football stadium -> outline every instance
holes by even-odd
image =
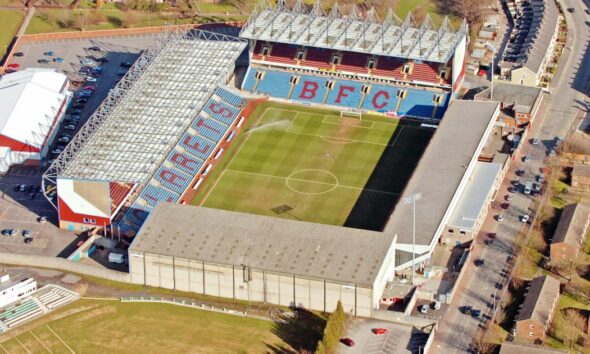
[[[44,175],[44,190],[58,189],[56,199],[49,198],[58,210],[60,227],[73,231],[84,231],[96,228],[129,238],[129,270],[134,283],[237,299],[329,311],[341,300],[346,310],[358,316],[372,316],[388,281],[407,269],[427,265],[437,240],[457,205],[499,112],[498,103],[455,100],[464,76],[467,23],[454,30],[446,17],[438,27],[428,17],[418,25],[410,13],[402,22],[390,10],[382,21],[375,10],[336,6],[325,12],[317,1],[312,7],[298,1],[290,7],[283,0],[272,5],[263,0],[242,26],[213,25],[184,32],[177,31],[145,52]]]

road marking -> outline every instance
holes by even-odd
[[[4,347],[4,345],[3,347],[1,343],[0,346],[0,347],[5,353],[10,354]]]
[[[75,350],[74,352],[71,347],[48,325],[45,326],[54,334],[54,335],[71,353],[75,354]]]
[[[45,343],[41,341],[39,337],[31,331],[29,331],[36,340],[50,353],[52,354],[53,352],[47,347]]]
[[[31,354],[33,353],[29,350],[28,349],[18,338],[18,337],[15,336],[14,339],[24,348],[27,353]]]

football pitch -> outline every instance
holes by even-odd
[[[222,161],[213,171],[192,203],[207,207],[335,225],[379,230],[384,225],[433,134],[431,130],[420,128],[418,123],[401,121],[381,116],[341,117],[340,112],[313,108],[266,102],[259,105],[250,117],[246,126],[229,148]]]

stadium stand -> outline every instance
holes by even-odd
[[[38,315],[43,313],[43,310],[35,300],[31,298],[29,298],[15,305],[11,305],[3,309],[0,313],[0,320],[4,325],[5,327],[9,329]]]
[[[122,232],[137,231],[141,226],[155,205],[159,202],[168,202],[175,203],[179,201],[181,196],[190,186],[196,175],[203,170],[208,159],[212,158],[216,147],[230,131],[239,116],[241,108],[245,102],[244,98],[222,87],[218,87],[203,107],[203,111],[194,118],[188,130],[183,134],[167,157],[166,160],[139,194],[138,198],[131,205],[124,214],[119,226]]]
[[[325,104],[335,106],[383,112],[391,112],[401,117],[430,118],[441,119],[451,97],[447,91],[380,84],[364,81],[340,79],[331,79],[324,77],[294,73],[268,69],[251,68],[248,73],[243,85],[244,90],[265,94],[277,98],[286,99],[303,102]],[[398,92],[405,92],[401,100],[398,96]]]

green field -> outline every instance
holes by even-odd
[[[0,351],[8,353],[141,353],[260,353],[269,352],[270,348],[280,348],[287,352],[294,352],[289,346],[273,333],[275,324],[269,321],[240,317],[167,304],[145,303],[122,303],[118,301],[83,300],[78,301],[43,318],[12,331],[0,338]]]
[[[250,118],[246,127],[232,144],[220,165],[216,167],[192,203],[207,207],[281,217],[320,223],[380,230],[391,211],[432,135],[431,131],[419,128],[414,124],[379,116],[363,116],[362,120],[355,118],[341,118],[339,112],[272,103],[263,103],[257,108]]]
[[[20,10],[0,10],[0,21],[2,28],[0,32],[0,58],[3,57],[9,45],[10,45],[24,18],[24,11]]]

